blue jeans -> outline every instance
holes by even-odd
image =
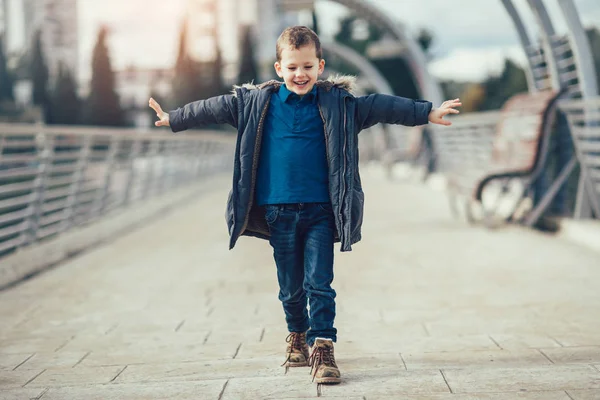
[[[331,339],[335,342],[337,331],[334,327],[336,291],[330,286],[334,278],[333,265],[335,224],[331,205],[327,203],[301,203],[297,204],[266,205],[265,217],[271,233],[270,243],[273,248],[280,290],[279,298],[283,305],[289,332],[307,332],[307,342],[311,347],[316,337]],[[307,310],[307,297],[310,310],[310,315]]]

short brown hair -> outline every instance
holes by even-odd
[[[276,44],[276,53],[277,61],[281,61],[281,54],[284,46],[289,45],[294,49],[298,49],[303,46],[314,44],[316,51],[316,55],[319,60],[322,59],[322,53],[321,44],[318,35],[311,29],[305,26],[292,26],[294,27],[289,27],[284,30],[279,37]]]

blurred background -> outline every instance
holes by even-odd
[[[325,41],[338,43],[349,47],[365,57],[384,77],[395,94],[413,98],[420,97],[406,60],[406,52],[384,29],[349,10],[340,2],[325,1],[237,0],[103,0],[0,0],[0,122],[42,122],[48,124],[122,126],[144,128],[151,126],[155,117],[146,103],[152,95],[168,110],[194,100],[229,92],[233,84],[272,79],[276,36],[286,25],[301,24],[313,27]],[[510,96],[528,90],[524,69],[526,59],[515,30],[500,1],[461,0],[458,4],[441,0],[365,0],[402,25],[424,51],[429,71],[440,83],[445,98],[462,97],[465,112],[499,109]],[[576,0],[576,5],[582,18],[595,60],[596,71],[600,71],[600,2],[596,0]],[[358,74],[353,65],[326,52],[326,71]],[[549,16],[559,11],[553,1],[548,3]],[[514,1],[516,7],[527,7],[526,0]],[[534,21],[524,21],[526,26],[535,26]],[[557,32],[566,29],[557,24]]]

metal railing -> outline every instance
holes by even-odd
[[[180,186],[231,168],[235,142],[234,135],[211,132],[202,132],[173,135],[165,132],[138,132],[130,130],[91,128],[53,127],[30,125],[0,124],[0,259],[20,249],[98,219],[112,211],[160,195]]]

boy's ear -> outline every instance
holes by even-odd
[[[281,77],[282,77],[282,73],[281,66],[279,62],[275,62],[274,65],[275,70],[278,76]]]
[[[321,59],[319,63],[318,72],[319,77],[324,71],[325,64],[325,60],[323,59]]]

